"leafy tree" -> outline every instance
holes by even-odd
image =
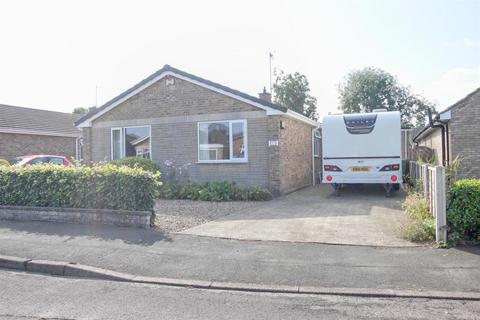
[[[78,107],[74,108],[73,112],[71,113],[76,114],[84,115],[97,108],[94,106],[89,108],[83,107]]]
[[[274,102],[314,120],[317,120],[318,116],[316,110],[317,99],[310,94],[309,83],[305,75],[296,72],[293,74],[286,74],[282,71],[281,71],[273,85],[274,97]]]
[[[82,107],[78,107],[74,108],[74,109],[72,113],[75,114],[80,114],[82,115],[88,113],[88,108]]]
[[[416,126],[424,126],[427,109],[430,107],[435,114],[435,104],[429,101],[423,97],[415,94],[407,87],[400,85],[396,77],[381,69],[370,67],[350,72],[345,79],[339,86],[340,109],[346,113],[361,113],[370,112],[374,109],[384,108],[390,111],[401,111],[402,127],[409,128]]]

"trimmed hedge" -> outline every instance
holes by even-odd
[[[272,194],[267,190],[257,187],[243,187],[236,184],[235,182],[222,181],[220,182],[208,182],[201,185],[192,183],[181,185],[170,183],[164,183],[159,190],[159,197],[165,199],[182,199],[208,201],[214,201],[218,202],[223,201],[267,201],[272,199]]]
[[[447,220],[451,228],[451,231],[461,238],[468,240],[480,240],[480,179],[463,179],[455,181],[449,192],[449,203],[447,213]]]
[[[9,161],[8,161],[4,159],[0,159],[0,166],[8,166],[10,165]]]
[[[126,166],[132,168],[140,168],[146,171],[153,172],[151,173],[156,173],[160,171],[160,168],[158,164],[149,159],[136,157],[125,157],[127,158],[113,160],[109,162],[111,165],[118,166]]]
[[[153,174],[138,168],[118,167],[110,165],[87,167],[69,167],[48,164],[44,165],[28,166],[24,168],[12,167],[0,167],[0,205],[38,206],[45,207],[86,208],[117,209],[145,211],[153,211],[157,190],[160,184],[159,180],[160,174]]]

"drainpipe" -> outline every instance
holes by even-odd
[[[445,166],[446,166],[446,155],[445,136],[445,129],[444,125],[434,124],[434,122],[432,118],[432,114],[431,109],[429,109],[427,110],[428,114],[429,126],[432,128],[439,128],[441,129],[442,139],[442,165]]]
[[[315,145],[315,131],[319,129],[321,127],[317,127],[313,129],[312,130],[311,134],[312,148],[312,185],[315,186],[316,184],[315,165],[315,155],[314,151]]]
[[[448,122],[439,120],[437,119],[436,121],[442,124],[445,128],[445,132],[446,148],[446,163],[449,164],[450,162],[450,150],[449,131],[449,127]],[[435,117],[438,118],[438,117],[439,116]]]
[[[314,147],[315,147],[314,144],[315,144],[314,135],[316,128],[315,128],[313,129],[312,130],[311,135],[312,149],[311,147],[312,153],[312,185],[314,186],[316,185],[315,172],[315,164]]]

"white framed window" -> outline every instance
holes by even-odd
[[[111,159],[113,160],[128,157],[141,157],[151,159],[151,126],[132,126],[130,127],[121,127],[111,128]]]
[[[321,151],[321,135],[319,131],[314,131],[314,142],[313,140],[314,146],[314,156],[316,157],[320,157]]]
[[[198,122],[198,162],[203,163],[243,162],[248,162],[247,120],[226,120],[222,121]]]

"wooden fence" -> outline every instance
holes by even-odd
[[[446,201],[446,191],[445,168],[442,166],[434,166],[427,164],[420,164],[410,160],[409,170],[409,174],[414,181],[421,181],[422,185],[422,192],[429,205],[430,211],[436,222],[436,241],[447,241]]]

